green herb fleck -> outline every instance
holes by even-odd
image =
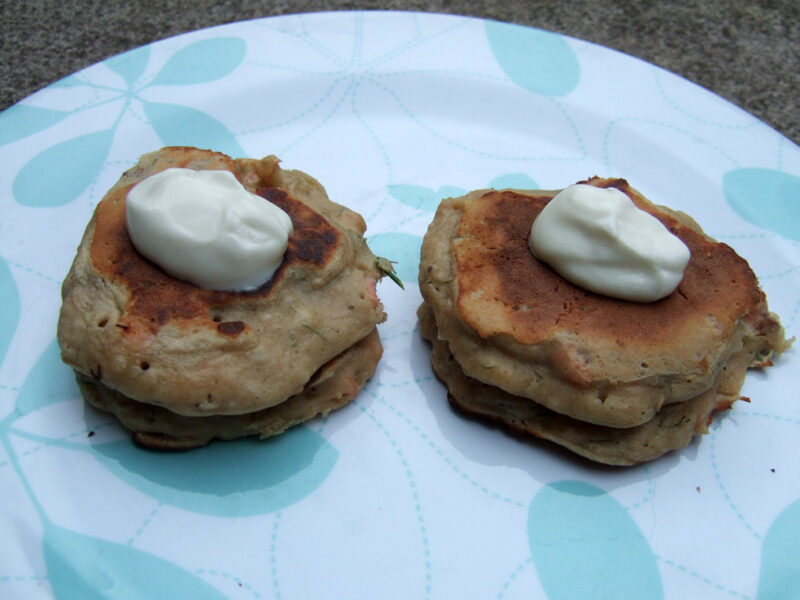
[[[375,265],[377,269],[384,273],[402,289],[405,289],[402,281],[396,274],[393,265],[396,262],[382,257],[377,257],[376,260]]]
[[[688,416],[684,415],[678,422],[671,425],[672,428],[678,427],[690,422],[690,418]]]
[[[318,331],[309,325],[307,324],[303,324],[303,326],[311,332],[317,335],[323,339],[323,340],[327,341],[327,338],[322,334]]]
[[[766,362],[770,360],[773,353],[771,349],[768,349],[757,352],[754,358],[755,362],[760,364]]]

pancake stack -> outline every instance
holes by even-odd
[[[102,199],[89,223],[63,287],[58,336],[63,360],[75,370],[81,392],[88,403],[114,414],[140,445],[163,449],[182,449],[203,445],[215,438],[229,439],[249,435],[270,436],[349,403],[375,370],[383,350],[375,326],[386,318],[376,292],[376,282],[386,273],[363,239],[366,226],[361,215],[329,200],[321,184],[304,172],[280,169],[278,158],[234,159],[219,153],[187,147],[171,147],[143,156]],[[210,291],[173,277],[138,253],[128,236],[125,213],[126,196],[131,186],[169,167],[230,170],[247,189],[288,212],[294,227],[283,262],[273,277],[252,292]]]
[[[598,295],[571,284],[529,252],[528,237],[533,220],[558,191],[481,190],[441,202],[422,244],[419,281],[424,302],[418,310],[421,334],[432,343],[432,363],[437,376],[447,385],[450,403],[467,413],[501,423],[514,430],[549,440],[593,461],[613,465],[634,465],[688,445],[695,434],[706,432],[713,411],[729,407],[738,399],[747,368],[772,365],[770,357],[790,347],[777,317],[768,310],[765,297],[750,266],[727,245],[712,240],[689,216],[651,203],[622,179],[594,178],[580,183],[620,189],[641,209],[653,215],[688,246],[692,254],[680,286],[670,295],[653,303],[638,303]]]

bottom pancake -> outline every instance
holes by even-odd
[[[366,382],[374,373],[383,350],[376,328],[370,334],[321,367],[308,382],[303,391],[276,405],[262,410],[239,415],[183,416],[161,407],[134,400],[77,371],[77,380],[84,398],[95,407],[112,414],[127,428],[133,432],[133,439],[138,445],[159,450],[182,450],[202,446],[214,439],[231,439],[253,435],[263,438],[279,434],[289,428],[318,416],[323,416],[350,403]]]
[[[435,318],[431,309],[424,303],[418,311],[421,335],[432,343],[432,364],[436,374],[448,388],[450,402],[464,412],[500,423],[515,431],[533,435],[560,445],[577,454],[594,461],[614,466],[629,466],[652,460],[668,452],[687,446],[696,434],[705,433],[718,398],[716,384],[700,395],[687,401],[667,405],[658,412],[654,418],[638,426],[627,428],[614,428],[586,423],[555,412],[526,398],[516,396],[467,376],[453,356],[446,342],[438,339]]]

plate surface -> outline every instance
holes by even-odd
[[[416,327],[418,251],[439,199],[484,186],[559,188],[592,175],[623,176],[655,202],[690,212],[706,230],[748,259],[790,335],[797,335],[800,304],[800,149],[775,131],[711,93],[642,61],[584,42],[528,28],[468,18],[413,13],[343,12],[279,17],[233,24],[176,37],[112,58],[59,81],[0,115],[0,302],[4,308],[0,330],[0,594],[4,597],[103,597],[386,598],[790,598],[799,584],[800,494],[800,410],[795,350],[787,353],[773,370],[750,373],[742,393],[752,399],[716,419],[707,436],[648,465],[623,470],[598,468],[544,443],[522,441],[451,412]],[[380,329],[386,352],[375,377],[350,407],[272,440],[220,443],[186,454],[159,454],[138,450],[112,419],[84,407],[70,372],[60,361],[55,336],[60,287],[85,226],[104,191],[143,153],[170,144],[198,145],[238,156],[279,155],[285,167],[307,170],[325,185],[332,199],[361,212],[368,221],[368,241],[376,253],[397,260],[405,292],[386,280],[378,288],[390,318]]]

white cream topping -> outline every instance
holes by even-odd
[[[564,278],[585,289],[603,295],[641,302],[655,301],[672,293],[680,283],[691,255],[688,247],[656,218],[637,207],[627,195],[614,188],[603,189],[586,184],[577,184],[564,189],[547,204],[533,223],[529,239],[529,247],[534,256],[547,263]]]
[[[196,170],[181,168],[170,168],[140,182],[129,191],[126,203],[126,215],[128,232],[137,250],[175,277],[195,284],[206,289],[240,291],[255,289],[270,279],[282,262],[293,227],[288,214],[270,202],[246,190],[231,172],[224,170]]]

